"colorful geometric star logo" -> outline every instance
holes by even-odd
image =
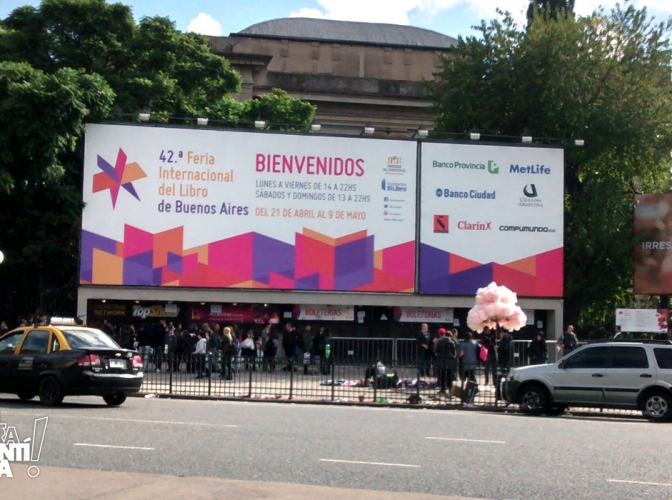
[[[139,201],[141,201],[132,183],[148,176],[139,165],[135,162],[127,164],[127,155],[120,147],[114,167],[98,154],[97,157],[97,165],[103,172],[95,174],[93,178],[93,193],[95,193],[109,189],[111,196],[113,208],[115,208],[120,188],[122,187]]]

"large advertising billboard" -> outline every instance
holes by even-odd
[[[558,149],[527,147],[423,143],[421,157],[421,196],[419,278],[420,294],[455,295],[472,295],[492,281],[506,286],[519,295],[530,297],[561,297],[563,293],[563,151]]]
[[[415,243],[416,143],[407,141],[322,137],[315,136],[122,125],[88,124],[86,134],[83,187],[85,206],[82,225],[80,284],[105,285],[204,287],[413,293],[415,277]]]
[[[672,295],[672,193],[637,195],[635,199],[634,222],[634,236],[637,241],[634,252],[634,267],[633,288],[634,294],[651,295]]]

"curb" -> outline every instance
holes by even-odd
[[[314,405],[366,407],[375,408],[412,409],[423,410],[451,410],[474,411],[484,411],[496,413],[519,413],[519,410],[505,406],[494,406],[490,405],[478,406],[466,406],[458,404],[440,404],[434,405],[399,403],[381,403],[350,401],[329,401],[294,399],[261,399],[246,397],[209,396],[178,394],[162,394],[138,392],[127,395],[130,397],[143,398],[150,397],[160,399],[190,400],[199,401],[217,401],[228,402],[232,401],[254,403]]]
[[[128,394],[129,397],[167,399],[201,401],[242,402],[251,403],[284,404],[362,407],[421,410],[437,410],[441,411],[452,410],[471,412],[481,412],[526,415],[515,406],[501,406],[485,405],[481,406],[454,404],[440,404],[434,405],[399,403],[381,403],[350,401],[329,401],[294,399],[262,399],[243,397],[207,396],[180,394],[162,394],[138,392]],[[628,415],[613,413],[603,413],[596,408],[596,411],[575,410],[565,414],[546,418],[573,417],[583,417],[638,420],[646,420],[641,414],[635,415]]]

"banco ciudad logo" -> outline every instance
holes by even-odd
[[[115,208],[119,193],[120,188],[123,188],[140,202],[140,199],[132,182],[142,179],[148,176],[137,162],[127,163],[127,156],[123,149],[119,148],[114,168],[106,159],[97,154],[97,166],[103,171],[94,175],[93,180],[93,193],[95,193],[109,189],[111,197],[113,209]]]

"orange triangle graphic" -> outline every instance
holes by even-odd
[[[476,268],[481,266],[482,264],[459,256],[455,254],[450,254],[449,261],[449,273],[453,274],[470,269]]]
[[[508,263],[503,266],[512,269],[534,276],[536,276],[536,256],[530,257]]]

